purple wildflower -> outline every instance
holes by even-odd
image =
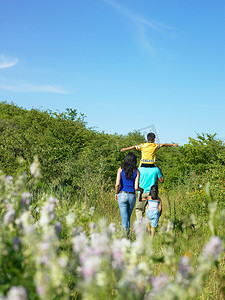
[[[128,239],[124,238],[122,239],[115,239],[112,244],[111,248],[112,254],[112,267],[115,269],[120,268],[122,269],[124,265],[124,257],[127,250],[130,246],[130,243]]]
[[[24,192],[23,194],[22,192],[21,199],[21,203],[23,208],[26,208],[30,203],[30,193],[28,192]]]
[[[59,257],[61,258],[58,258],[58,264],[63,268],[65,268],[67,265],[67,259],[63,257]]]
[[[5,183],[9,185],[11,185],[13,182],[13,177],[11,176],[6,176],[5,179]]]
[[[116,231],[116,227],[117,228],[115,223],[110,223],[108,227],[108,230],[109,234],[113,235]]]
[[[81,226],[79,227],[73,227],[72,231],[73,229],[73,235],[76,236],[80,234],[82,232],[83,228]]]
[[[82,267],[79,268],[79,270],[83,277],[86,283],[90,283],[93,279],[95,275],[99,270],[101,265],[101,258],[98,256],[88,256],[90,257],[86,257],[86,259],[83,263]]]
[[[56,218],[55,211],[55,207],[58,199],[51,197],[47,200],[49,201],[43,206],[41,215],[40,222],[41,225],[45,225],[52,221]]]
[[[97,228],[96,223],[92,222],[89,224],[89,226],[91,231],[95,230]]]
[[[185,256],[184,256],[180,258],[179,269],[177,275],[176,281],[182,286],[184,287],[188,285],[191,271],[190,261],[189,257]]]
[[[101,255],[105,253],[109,252],[109,239],[107,235],[106,234],[102,234],[96,233],[95,232],[91,234],[91,245],[92,253],[96,255]]]
[[[222,241],[219,237],[215,236],[212,236],[210,240],[205,246],[203,251],[203,255],[205,258],[209,258],[212,257],[216,260],[220,259],[219,258],[220,253],[224,250]]]
[[[45,254],[40,257],[40,261],[41,265],[48,266],[50,264],[49,257]]]
[[[13,249],[16,251],[18,251],[21,245],[22,245],[21,240],[19,237],[15,237],[17,238],[13,238]]]
[[[62,230],[62,226],[60,222],[58,220],[55,224],[55,230],[58,235],[60,234]]]
[[[116,269],[117,268],[121,267],[123,262],[123,248],[121,246],[121,240],[120,240],[117,239],[113,241],[112,248],[112,259],[113,257],[112,263],[112,267]]]
[[[45,290],[43,286],[40,284],[39,283],[36,287],[37,294],[42,298],[43,298],[45,294]]]
[[[159,292],[164,288],[165,288],[169,281],[168,275],[167,274],[163,274],[163,275],[156,277],[152,277],[151,280],[152,288],[154,292]]]
[[[190,261],[189,257],[185,256],[183,256],[182,258],[181,256],[179,267],[179,271],[178,271],[180,275],[184,278],[188,278],[191,270]]]

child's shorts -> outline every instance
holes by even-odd
[[[146,215],[150,221],[151,226],[153,227],[157,227],[159,219],[159,210],[157,209],[155,210],[148,210],[146,211]]]

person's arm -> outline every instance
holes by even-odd
[[[115,187],[115,200],[118,201],[118,196],[120,184],[121,177],[121,173],[122,169],[120,168],[119,167],[117,174],[116,182]]]
[[[130,146],[132,147],[123,148],[119,151],[123,152],[129,150],[135,149],[137,147],[134,146]]]
[[[149,195],[148,197],[142,198],[141,197],[141,201],[145,201],[150,199]]]
[[[158,200],[160,201],[159,204],[158,208],[160,216],[161,216],[162,212],[162,202],[160,198]]]
[[[160,176],[162,177],[158,178],[160,183],[163,183],[164,181],[164,176]]]
[[[162,143],[164,144],[160,144],[160,148],[166,146],[178,146],[178,143],[170,143],[172,144],[168,143]]]
[[[140,173],[138,169],[137,171],[137,175],[135,181],[135,190],[137,191],[141,191],[139,192],[143,193],[144,189],[140,187],[139,188],[139,183]]]
[[[159,170],[158,175],[158,179],[160,183],[163,183],[164,181],[164,176],[162,172],[161,168],[158,167]]]

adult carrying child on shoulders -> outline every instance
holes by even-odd
[[[148,133],[147,138],[147,142],[142,144],[121,149],[122,152],[129,150],[135,149],[141,151],[142,153],[142,155],[140,163],[140,167],[155,167],[154,162],[155,164],[156,152],[157,150],[163,147],[168,146],[178,146],[178,144],[177,143],[173,143],[171,144],[167,143],[159,144],[155,143],[155,139],[156,137],[154,133]]]
[[[142,144],[121,149],[122,152],[129,150],[135,149],[141,151],[142,155],[139,167],[140,175],[140,187],[144,189],[143,197],[147,197],[153,184],[156,185],[158,180],[163,184],[164,178],[161,169],[155,166],[156,152],[159,149],[163,147],[174,146],[178,146],[177,142],[171,144],[167,143],[159,144],[154,142],[156,137],[154,133],[147,133],[147,142]],[[135,208],[137,220],[141,220],[144,216],[147,203],[147,201],[141,201],[141,193],[137,194],[136,208]]]

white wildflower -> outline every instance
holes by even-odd
[[[16,213],[13,207],[11,205],[8,210],[4,216],[4,222],[5,224],[9,224],[13,222],[15,217]]]
[[[74,223],[76,218],[76,217],[75,213],[71,212],[66,216],[66,220],[67,226],[71,227]]]
[[[36,156],[34,160],[35,161],[31,164],[30,168],[30,172],[33,176],[34,178],[38,178],[40,175],[40,171],[38,158]]]
[[[9,291],[7,295],[8,300],[9,299],[18,300],[24,300],[28,299],[27,297],[27,293],[24,287],[20,286],[12,286]]]
[[[73,240],[73,250],[75,253],[79,253],[81,251],[87,246],[88,242],[87,238],[85,233],[84,232],[79,235],[74,237]]]

